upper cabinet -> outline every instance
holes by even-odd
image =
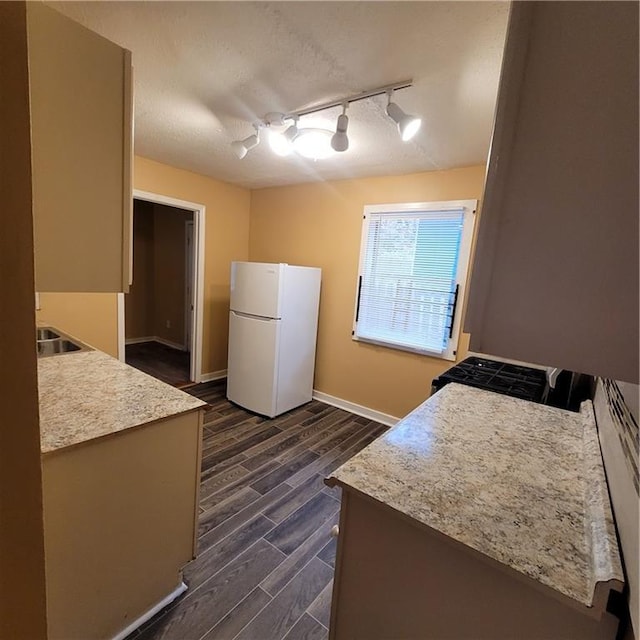
[[[465,327],[471,334],[470,350],[638,383],[639,210],[638,195],[638,2],[513,2],[504,59]]]
[[[115,292],[127,291],[130,281],[132,198],[132,78],[131,53],[40,3],[30,2],[27,7],[31,121],[33,204],[35,247],[36,291]]]

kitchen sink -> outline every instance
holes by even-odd
[[[41,327],[37,329],[37,353],[38,357],[42,357],[91,350],[91,348],[77,340],[73,339],[59,331],[48,327]]]
[[[56,332],[49,328],[37,328],[37,341],[60,339],[60,334]]]

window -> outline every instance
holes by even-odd
[[[361,245],[360,264],[353,335],[354,339],[394,348],[408,350],[454,361],[460,327],[460,316],[470,252],[477,200],[365,206]]]

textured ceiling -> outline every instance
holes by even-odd
[[[135,87],[135,154],[250,188],[332,179],[406,173],[467,166],[484,162],[488,152],[508,10],[508,2],[48,2],[54,8],[133,52]],[[348,110],[350,150],[321,161],[275,156],[264,142],[239,161],[229,144],[254,132],[250,124],[271,111],[297,110],[412,77],[415,86],[398,92],[394,99],[406,112],[422,116],[423,126],[414,140],[403,144],[392,121],[385,114],[385,96],[354,103]],[[317,114],[333,129],[339,108]]]

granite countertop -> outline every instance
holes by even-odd
[[[41,439],[41,450],[44,454],[112,434],[153,421],[205,407],[206,403],[139,371],[100,351],[92,350],[38,358],[38,377]]]
[[[623,575],[591,402],[584,402],[579,414],[453,383],[444,387],[382,436],[334,472],[325,482],[360,492],[584,605],[604,608],[607,599],[596,589],[597,583],[611,581],[608,588],[622,589]]]

